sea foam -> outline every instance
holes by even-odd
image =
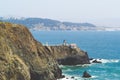
[[[120,62],[120,59],[92,59],[94,60],[90,60],[90,64],[91,63],[95,60],[96,60],[103,63],[116,63]]]
[[[98,61],[101,61],[103,63],[116,63],[120,62],[120,60],[118,59],[98,59]]]
[[[93,76],[90,78],[84,78],[80,76],[74,76],[74,78],[71,77],[73,76],[67,75],[66,74],[65,78],[57,79],[58,80],[92,80],[98,77],[99,76]]]

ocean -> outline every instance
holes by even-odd
[[[42,44],[55,45],[62,44],[64,39],[65,40],[70,44],[73,43],[77,44],[78,47],[83,50],[87,52],[90,58],[101,59],[99,60],[103,63],[101,64],[95,63],[82,65],[70,66],[66,66],[60,65],[61,69],[62,69],[63,73],[66,77],[59,80],[120,80],[120,32],[118,31],[32,31],[31,29],[32,35],[33,33],[34,38],[41,42]],[[82,78],[82,75],[84,71],[87,71],[93,77],[86,79],[87,78]]]

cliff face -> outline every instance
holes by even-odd
[[[70,65],[85,64],[89,63],[89,59],[87,53],[83,51],[78,48],[71,48],[68,46],[42,46],[42,44],[36,41],[28,30],[28,29],[21,25],[14,24],[2,22],[0,22],[0,80],[55,80],[58,78],[62,77],[62,72],[60,68],[58,67],[58,63],[61,64],[66,65]]]
[[[61,70],[59,68],[57,63],[53,57],[53,54],[40,43],[35,40],[32,36],[28,29],[23,26],[9,23],[0,22],[0,80],[57,80],[55,79],[61,77]]]
[[[74,48],[72,48],[69,46],[46,46],[46,50],[47,48],[52,54],[54,58],[55,56],[55,58],[58,62],[59,64],[66,65],[70,65],[85,64],[89,64],[90,62],[89,63],[89,58],[87,52],[85,52],[79,48],[78,47]]]

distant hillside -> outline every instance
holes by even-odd
[[[82,27],[97,27],[93,24],[89,23],[77,23],[67,22],[63,22],[55,20],[48,19],[38,18],[19,18],[21,19],[13,18],[8,18],[0,17],[0,20],[7,22],[15,23],[18,24],[22,24],[26,26],[30,29],[35,29],[39,30],[37,29],[44,30],[71,30],[76,29],[77,30],[82,28],[80,27],[84,28]]]

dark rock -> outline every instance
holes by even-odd
[[[79,49],[81,48],[69,48],[69,46],[46,46],[47,49],[52,52],[55,58],[58,62],[60,65],[72,65],[85,64],[89,64],[90,62],[89,63],[89,58],[87,52],[85,52],[81,50]]]
[[[84,64],[88,64],[89,62],[85,60],[86,59],[79,55],[75,55],[73,56],[69,56],[63,59],[59,59],[58,62],[59,64],[66,65],[71,65]]]
[[[74,79],[76,77],[73,76],[70,78]]]
[[[65,78],[68,79],[70,78]]]
[[[62,75],[61,78],[65,78],[65,75]]]
[[[91,62],[93,63],[103,63],[100,61],[95,60],[93,61]]]
[[[86,78],[90,78],[92,76],[86,71],[85,70],[82,77]]]

